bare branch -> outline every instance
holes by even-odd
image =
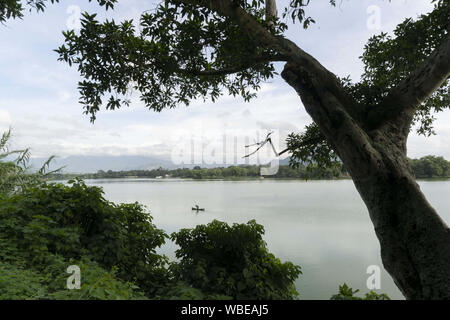
[[[278,154],[279,156],[283,155],[283,154],[288,152],[292,150],[291,149],[287,148],[285,149]]]
[[[256,153],[265,145],[268,143],[270,143],[275,154],[278,157],[292,150],[291,148],[287,148],[278,153],[275,148],[271,140],[270,135],[274,132],[270,132],[266,137],[266,139],[260,142],[258,142],[254,144],[245,146],[246,148],[248,147],[255,146],[255,145],[259,146],[255,151],[249,154],[244,156],[243,158],[247,158]],[[315,145],[323,142],[325,138],[323,137],[315,137],[309,139],[303,140],[301,144],[297,145],[297,148],[300,147],[311,145]]]
[[[274,132],[269,132],[266,137],[265,140],[256,143],[252,145],[249,145],[245,146],[246,148],[251,146],[258,145],[259,147],[253,152],[249,154],[244,156],[243,158],[245,158],[249,157],[254,154],[258,152],[262,147],[268,143],[271,145],[274,152],[276,156],[279,156],[272,142],[270,137],[273,133]]]
[[[244,156],[243,158],[247,158],[256,153],[266,144],[267,144],[268,140],[265,141],[258,145],[260,146],[253,152],[249,154]]]

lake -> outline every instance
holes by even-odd
[[[111,180],[86,180],[87,184],[100,186],[104,188],[106,198],[114,202],[139,202],[148,206],[157,227],[163,229],[169,234],[182,228],[191,228],[199,224],[205,224],[215,219],[229,223],[245,223],[253,219],[264,226],[266,231],[264,238],[267,243],[270,252],[283,261],[290,261],[301,266],[303,273],[295,283],[302,299],[328,299],[338,291],[338,286],[345,283],[363,293],[368,292],[366,282],[370,274],[366,273],[369,266],[376,265],[381,267],[381,290],[375,290],[379,293],[386,293],[393,299],[403,299],[402,295],[382,266],[380,255],[380,247],[366,208],[351,180],[324,181],[268,180],[221,181],[215,180],[198,181],[171,179],[115,179]],[[421,188],[431,203],[437,210],[446,223],[450,223],[450,181],[419,181]],[[176,245],[169,242],[158,251],[175,260]],[[207,210],[197,214],[190,209],[195,203]]]

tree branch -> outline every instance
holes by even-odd
[[[270,20],[273,20],[277,18],[278,16],[278,12],[276,2],[276,0],[265,0],[266,12],[266,20],[269,21],[269,26],[271,26],[272,27],[274,23]]]
[[[405,79],[399,83],[397,87],[393,88],[379,106],[372,109],[368,115],[368,122],[371,129],[374,129],[389,120],[396,119],[402,121],[409,127],[417,108],[441,86],[450,75],[450,36],[448,36],[439,47],[435,49],[431,55],[423,61],[421,65],[417,68]]]
[[[234,22],[241,27],[243,31],[249,34],[260,43],[263,47],[274,50],[280,53],[283,53],[282,46],[280,46],[279,39],[257,21],[243,9],[237,5],[231,0],[168,0],[171,2],[177,4],[186,4],[203,7],[207,8],[221,15],[229,18]]]
[[[287,61],[288,57],[278,54],[270,55],[267,56],[254,58],[251,62],[245,65],[239,66],[234,66],[226,68],[221,69],[199,70],[188,69],[178,68],[177,72],[184,74],[195,76],[219,76],[232,74],[240,72],[256,66],[256,65],[265,63],[274,62],[278,62]]]

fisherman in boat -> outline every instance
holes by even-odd
[[[194,205],[196,206],[192,208],[192,210],[196,210],[197,212],[200,211],[205,211],[205,209],[204,208],[200,208],[198,205]]]

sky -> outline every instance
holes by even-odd
[[[247,152],[243,145],[259,141],[270,130],[274,131],[276,149],[283,149],[285,136],[291,132],[301,132],[311,121],[295,91],[278,77],[263,85],[257,99],[249,103],[237,98],[223,96],[217,103],[194,101],[189,107],[183,106],[158,113],[149,110],[139,101],[137,92],[133,94],[131,107],[115,111],[103,111],[99,113],[96,122],[92,124],[79,103],[77,84],[80,78],[75,68],[57,60],[58,55],[53,51],[63,43],[62,31],[77,26],[77,15],[79,11],[98,12],[101,19],[113,18],[117,21],[130,18],[137,19],[142,12],[153,8],[156,2],[145,0],[120,0],[114,11],[107,11],[87,1],[64,1],[59,4],[49,6],[45,13],[27,13],[23,20],[10,20],[0,28],[0,130],[4,131],[11,126],[13,130],[12,145],[17,148],[30,147],[34,157],[82,155],[134,155],[170,157],[178,162],[189,144],[195,154],[209,152],[211,161],[220,162],[218,155],[233,149],[236,155],[234,160],[239,159]],[[341,0],[335,9],[325,1],[313,1],[307,12],[317,21],[306,32],[297,24],[290,26],[287,36],[338,76],[350,75],[353,80],[358,80],[362,72],[362,64],[358,57],[362,54],[364,45],[371,36],[382,32],[392,32],[396,25],[408,17],[415,17],[432,9],[431,0]],[[408,144],[408,155],[415,158],[431,154],[443,156],[450,160],[450,111],[436,115],[435,130],[437,135],[427,139],[412,132]],[[283,7],[288,1],[278,1],[279,8]],[[281,72],[282,64],[275,66]]]

